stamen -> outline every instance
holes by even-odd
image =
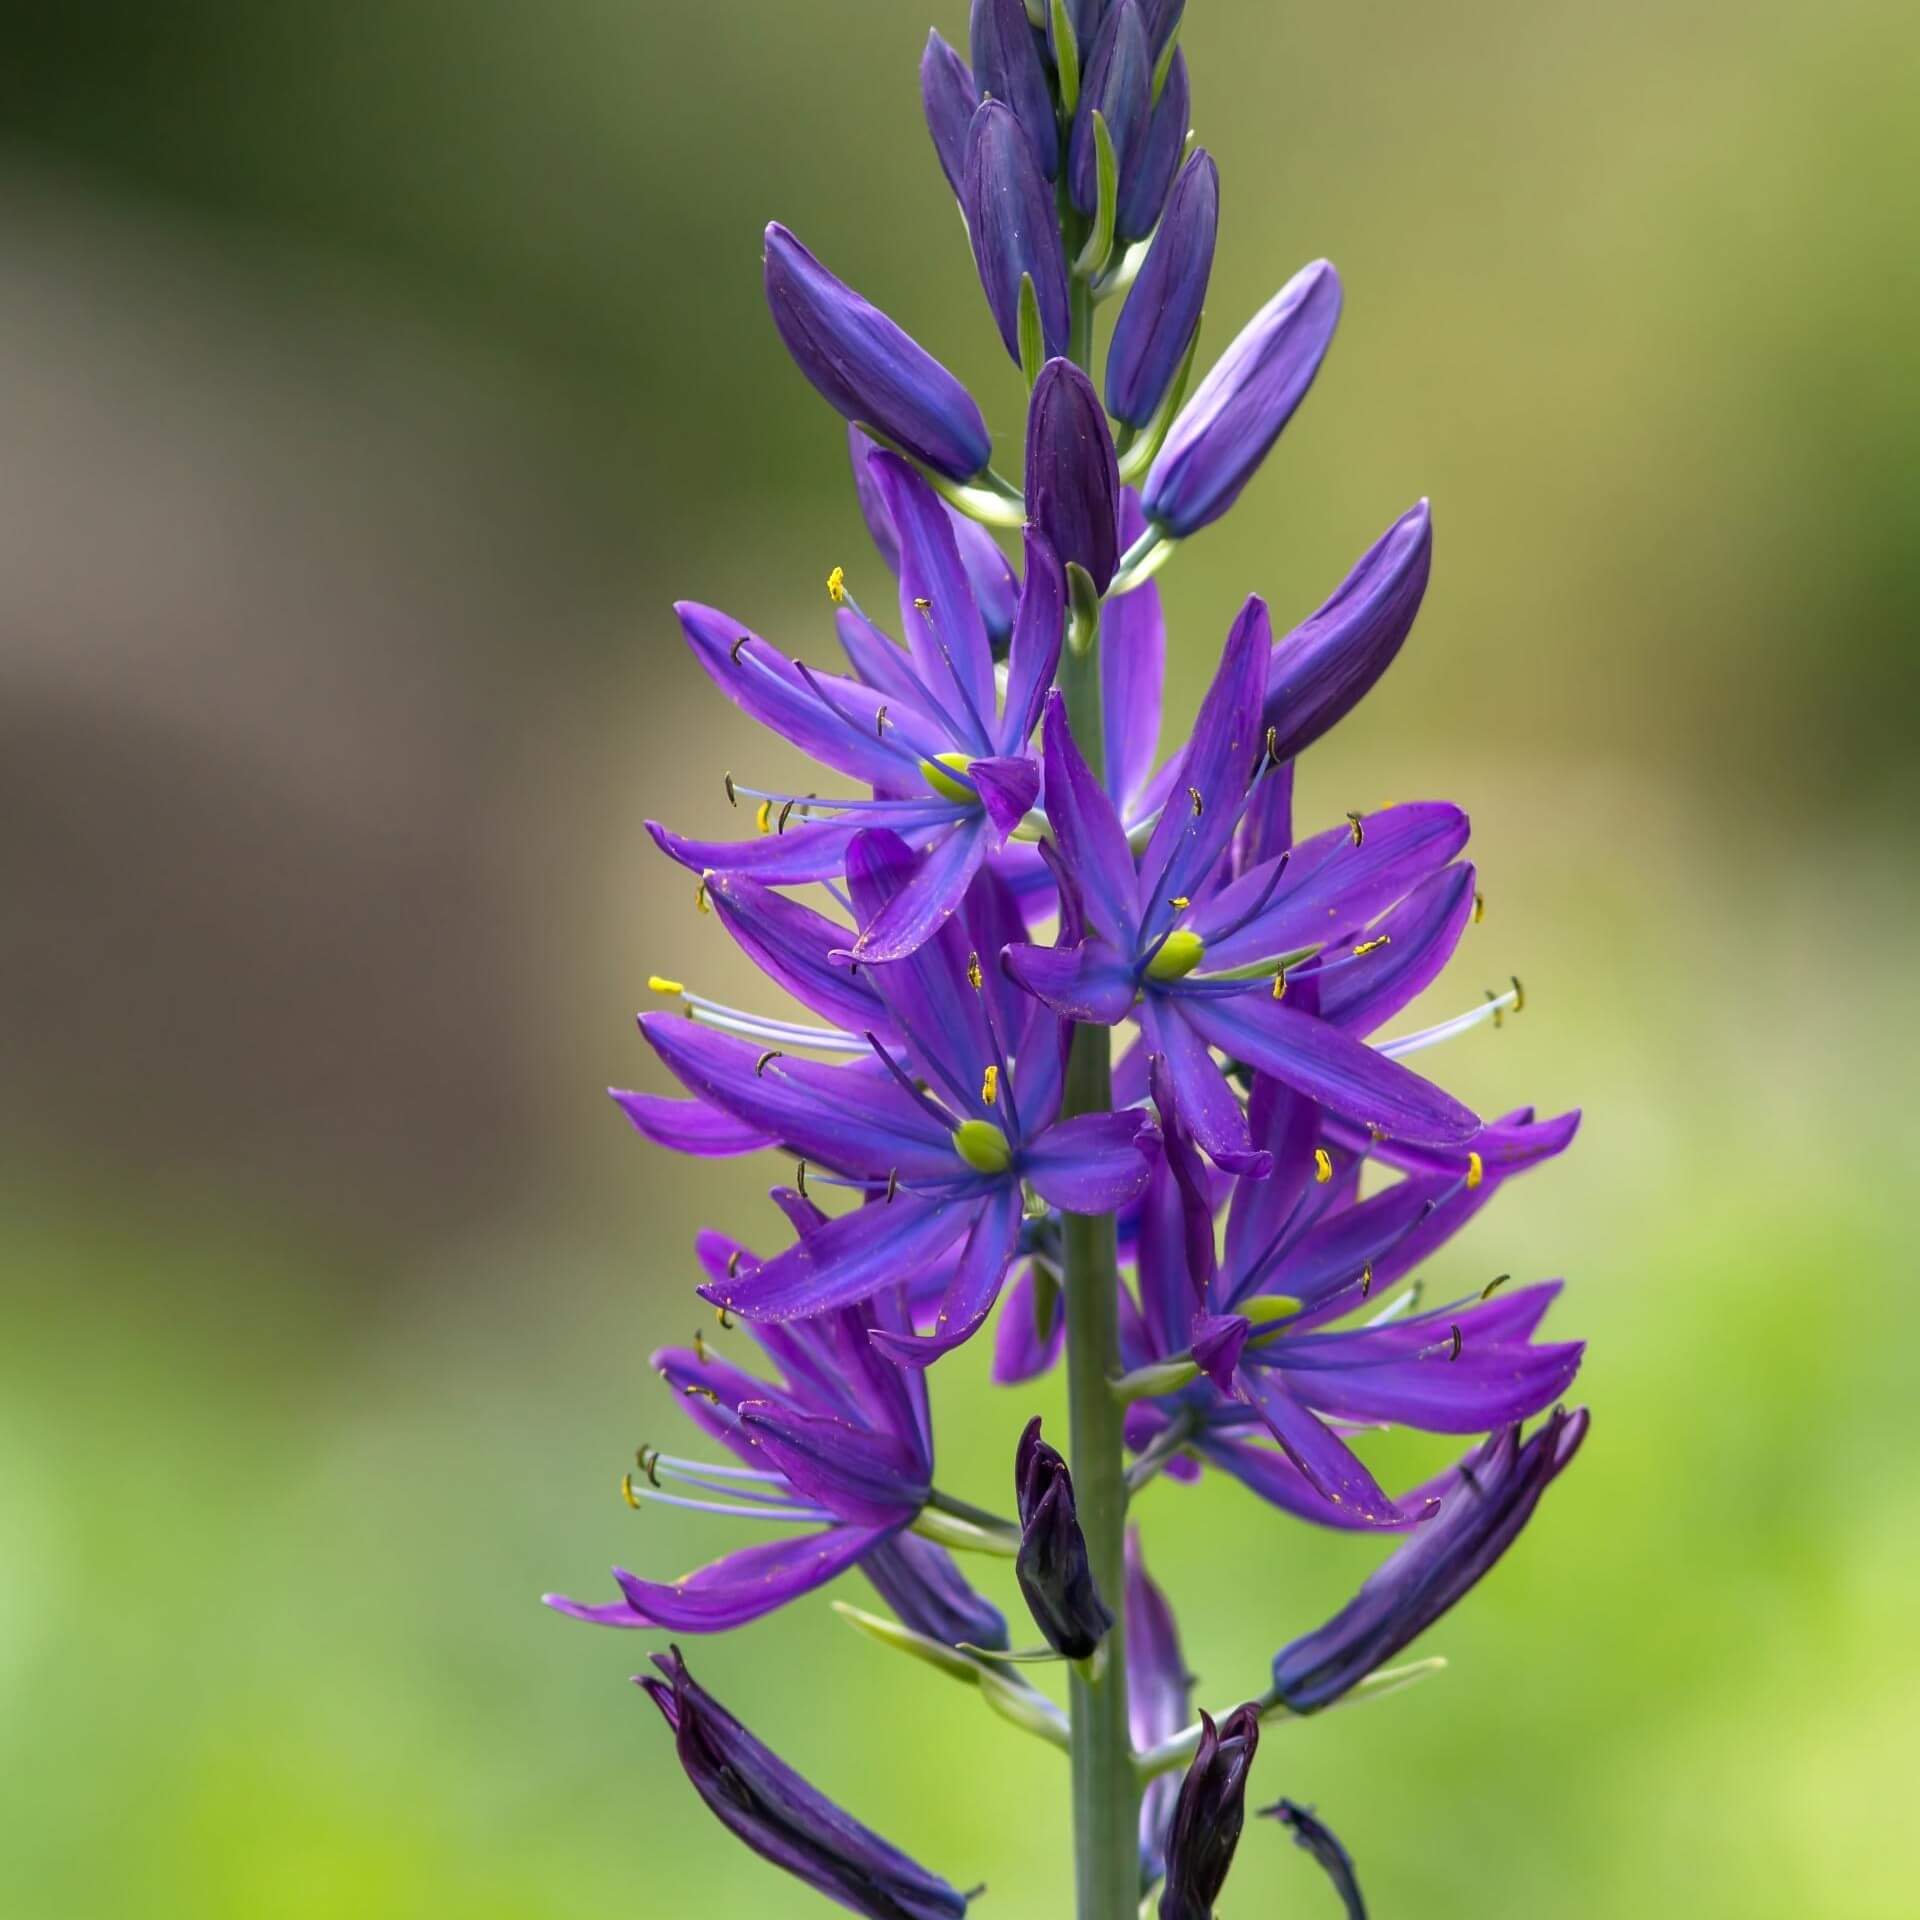
[[[883,703],[876,709],[875,722],[876,737],[882,736],[888,723],[888,706]]]
[[[981,1092],[981,1099],[983,1104],[990,1107],[996,1103],[998,1091],[999,1069],[997,1065],[989,1064],[984,1071]]]
[[[729,1279],[737,1278],[742,1259],[742,1249],[735,1247],[730,1251],[726,1265],[726,1274]]]
[[[731,807],[737,808],[738,802],[731,770],[723,772],[723,783],[727,798]]]
[[[983,972],[979,954],[975,951],[969,954],[966,971],[969,984],[977,993],[983,988]]]
[[[1201,817],[1204,811],[1204,803],[1202,794],[1198,788],[1190,785],[1187,790],[1190,799],[1193,816],[1197,818]]]
[[[1180,895],[1171,897],[1168,903],[1171,908],[1177,912],[1186,910],[1191,904],[1190,896]]]
[[[827,589],[831,603],[835,605],[843,604],[847,596],[844,569],[836,564],[827,577]]]
[[[1462,1332],[1458,1323],[1451,1323],[1451,1350],[1449,1354],[1449,1362],[1457,1362],[1462,1348]]]
[[[660,1455],[658,1449],[651,1449],[643,1442],[636,1450],[636,1464],[654,1486],[658,1487],[660,1483],[657,1471]]]
[[[930,612],[932,604],[931,599],[926,597],[915,597],[912,604],[916,610],[924,614]]]
[[[807,1169],[807,1163],[803,1158],[797,1162],[796,1171],[796,1188],[802,1198],[807,1197],[806,1179]]]
[[[732,645],[730,651],[731,664],[738,665],[742,650],[750,644],[752,636],[744,633]]]
[[[711,909],[707,894],[707,876],[703,875],[697,884],[695,898],[696,912],[702,914],[710,913]]]
[[[1283,998],[1286,990],[1287,982],[1287,973],[1284,965],[1277,967],[1271,997],[1277,1001]]]
[[[1345,816],[1350,826],[1352,847],[1359,848],[1364,844],[1364,816],[1358,811],[1349,811]]]
[[[1392,944],[1390,935],[1381,935],[1355,946],[1352,950],[1352,957],[1359,958]]]
[[[1511,986],[1513,997],[1513,1005],[1512,1009],[1516,1014],[1524,1010],[1525,1002],[1525,995],[1523,987],[1516,976],[1510,976]]]
[[[1268,762],[1275,766],[1281,764],[1278,749],[1279,736],[1277,726],[1269,726],[1266,731],[1265,740],[1265,751]]]
[[[885,1203],[890,1204],[896,1196],[899,1185],[899,1176],[897,1167],[889,1170],[885,1194]]]
[[[636,1487],[632,1483],[632,1474],[623,1476],[622,1489],[630,1506],[637,1510],[643,1502],[731,1517],[778,1523],[824,1521],[836,1518],[829,1510],[809,1505],[763,1503],[757,1504],[699,1499]]]
[[[1480,1296],[1482,1302],[1490,1299],[1499,1288],[1512,1278],[1511,1273],[1504,1273],[1497,1276],[1484,1287]]]
[[[650,975],[647,982],[649,990],[654,993],[677,998],[685,994],[684,983],[657,975]]]
[[[778,818],[777,833],[783,834],[795,808],[800,803],[794,799],[789,799],[782,807]]]
[[[766,1067],[773,1061],[783,1056],[780,1049],[767,1049],[760,1054],[755,1063],[755,1071],[756,1077],[761,1077]]]
[[[951,1115],[905,1071],[870,1029],[865,1035],[866,1042],[902,1089],[942,1130],[951,1130],[955,1123]]]
[[[1481,1154],[1475,1150],[1468,1153],[1468,1164],[1465,1179],[1466,1188],[1470,1191],[1477,1189],[1484,1181],[1484,1164]]]
[[[1478,925],[1484,920],[1486,907],[1485,897],[1483,891],[1475,890],[1472,913],[1472,923]]]
[[[1502,997],[1498,996],[1491,990],[1484,990],[1484,996],[1489,1005],[1495,1029],[1499,1030],[1503,1024],[1503,1009],[1506,1002]]]
[[[1370,1261],[1364,1263],[1359,1285],[1362,1298],[1369,1298],[1373,1279],[1373,1269]]]
[[[634,1491],[631,1471],[622,1475],[620,1486],[623,1496],[630,1509],[639,1512],[641,1504]]]
[[[702,1365],[708,1364],[711,1358],[701,1330],[696,1329],[693,1336],[693,1342],[696,1355]]]
[[[759,832],[764,835],[771,832],[771,801],[763,799],[756,810],[756,824]]]
[[[1493,1018],[1496,1010],[1510,1010],[1516,1007],[1516,993],[1511,988],[1507,994],[1498,996],[1463,1014],[1408,1035],[1377,1044],[1378,1050],[1388,1057],[1398,1059],[1464,1033]]]
[[[1333,1177],[1333,1165],[1329,1152],[1323,1147],[1316,1147],[1314,1151],[1315,1172],[1314,1177],[1317,1184],[1329,1184]]]

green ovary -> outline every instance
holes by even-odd
[[[954,1148],[960,1159],[974,1171],[987,1175],[1006,1173],[1011,1164],[1012,1152],[1006,1135],[991,1122],[970,1118],[959,1125],[952,1136]]]
[[[1172,981],[1186,977],[1202,963],[1205,951],[1204,944],[1199,936],[1185,929],[1177,929],[1169,935],[1146,969],[1147,978],[1159,981]]]
[[[979,796],[975,788],[954,776],[965,773],[970,763],[967,755],[957,752],[948,752],[920,763],[920,770],[929,788],[941,797],[962,805],[979,805]]]

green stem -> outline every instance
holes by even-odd
[[[1109,1386],[1119,1367],[1115,1225],[1113,1217],[1064,1215],[1065,1288],[1071,1463],[1078,1512],[1098,1590],[1118,1617],[1124,1597],[1124,1532],[1127,1503],[1122,1407]],[[1078,1920],[1134,1920],[1140,1899],[1137,1839],[1138,1793],[1128,1722],[1124,1622],[1116,1618],[1096,1674],[1076,1666],[1069,1681]],[[1062,655],[1060,678],[1076,743],[1098,778],[1103,759],[1097,636],[1077,636]],[[1112,1104],[1109,1030],[1084,1023],[1076,1027],[1067,1073],[1064,1114],[1106,1113]]]

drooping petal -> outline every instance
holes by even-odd
[[[1304,397],[1331,341],[1341,308],[1341,284],[1331,264],[1322,259],[1301,270],[1248,324],[1181,410],[1149,474],[1142,501],[1149,518],[1179,537],[1189,536],[1225,513],[1255,472]]]
[[[1326,733],[1354,707],[1391,664],[1410,631],[1426,589],[1431,566],[1431,517],[1424,498],[1394,523],[1359,560],[1337,591],[1313,616],[1274,644],[1268,675],[1264,724],[1275,729],[1278,756],[1289,759]]]
[[[1140,1006],[1140,1020],[1149,1045],[1164,1058],[1174,1100],[1183,1122],[1210,1159],[1224,1170],[1262,1180],[1271,1169],[1270,1157],[1252,1141],[1244,1110],[1209,1052],[1205,1031],[1187,1015],[1201,1003],[1168,995],[1150,995]]]
[[[1390,1137],[1424,1143],[1456,1144],[1470,1141],[1480,1128],[1478,1118],[1444,1091],[1325,1022],[1276,1002],[1263,988],[1235,997],[1182,997],[1179,1011],[1204,1040],[1261,1072],[1268,1073],[1337,1112]]]
[[[743,1267],[731,1281],[709,1282],[698,1291],[712,1304],[749,1320],[783,1321],[806,1317],[864,1298],[919,1271],[968,1231],[981,1205],[978,1199],[923,1200],[902,1192],[892,1203],[867,1205],[841,1217],[752,1270]]]
[[[1319,1016],[1359,1036],[1368,1035],[1417,997],[1444,969],[1471,918],[1475,896],[1475,870],[1471,863],[1459,862],[1434,875],[1383,917],[1367,926],[1364,944],[1375,950],[1329,973],[1318,988]]]
[[[702,1157],[725,1157],[747,1153],[774,1143],[775,1136],[743,1123],[732,1115],[699,1099],[688,1100],[631,1090],[608,1089],[612,1097],[641,1136],[671,1150]]]
[[[788,230],[776,223],[767,228],[764,261],[765,293],[778,331],[803,375],[846,420],[868,424],[938,471],[956,480],[968,480],[986,468],[993,446],[977,405],[955,377],[880,311],[830,273]]]
[[[845,951],[856,962],[867,965],[904,960],[918,951],[947,924],[959,907],[969,885],[987,855],[989,823],[984,813],[964,817],[920,854],[906,880]]]
[[[1240,1375],[1243,1391],[1281,1447],[1306,1478],[1333,1505],[1375,1525],[1395,1523],[1403,1517],[1400,1509],[1346,1443],[1333,1434],[1290,1390],[1286,1377],[1264,1367],[1243,1366]]]
[[[616,1567],[613,1575],[640,1624],[675,1632],[700,1633],[728,1631],[756,1620],[829,1582],[885,1536],[886,1529],[836,1526],[805,1535],[742,1548],[678,1581],[658,1583]],[[561,1612],[571,1608],[552,1601]]]
[[[1297,1845],[1311,1855],[1327,1875],[1341,1901],[1348,1920],[1368,1920],[1351,1858],[1331,1830],[1311,1810],[1283,1797],[1275,1806],[1259,1810],[1262,1815],[1278,1819],[1292,1834]]]
[[[1488,1125],[1466,1143],[1447,1147],[1394,1140],[1372,1143],[1369,1150],[1384,1163],[1410,1172],[1445,1173],[1457,1179],[1471,1174],[1472,1157],[1478,1160],[1484,1185],[1535,1166],[1567,1150],[1579,1128],[1582,1113],[1578,1110],[1540,1121],[1528,1107]]]

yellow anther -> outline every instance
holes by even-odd
[[[1361,957],[1391,944],[1391,935],[1381,935],[1355,946],[1352,951],[1354,957]]]
[[[1324,1147],[1317,1147],[1314,1152],[1315,1170],[1314,1176],[1317,1184],[1328,1184],[1333,1179],[1333,1164],[1329,1153]]]
[[[1476,1151],[1469,1151],[1465,1185],[1468,1190],[1474,1190],[1480,1187],[1484,1179],[1484,1164],[1481,1154]]]
[[[1358,811],[1349,811],[1345,816],[1350,825],[1351,843],[1356,849],[1364,843],[1364,816]]]
[[[620,1486],[623,1497],[631,1509],[638,1511],[641,1503],[634,1493],[631,1472],[625,1472],[621,1477]]]
[[[1371,1261],[1364,1263],[1359,1285],[1363,1299],[1369,1297],[1373,1278],[1373,1273]]]
[[[717,1322],[722,1331],[731,1331],[734,1324],[726,1307],[722,1305],[715,1308]]]
[[[929,612],[932,606],[931,598],[923,597],[916,597],[912,603],[915,609],[923,614]]]
[[[802,1198],[806,1197],[806,1161],[802,1159],[797,1162],[796,1173],[796,1188]]]
[[[1510,976],[1513,992],[1515,996],[1513,1010],[1516,1014],[1524,1010],[1525,1000],[1524,989],[1516,976]]]
[[[1204,801],[1200,790],[1194,786],[1189,786],[1187,790],[1190,800],[1193,816],[1197,818],[1203,814],[1204,808]]]
[[[742,1258],[742,1250],[737,1247],[730,1251],[726,1266],[727,1278],[732,1279],[737,1276]]]
[[[1277,726],[1269,726],[1266,731],[1265,748],[1268,760],[1274,764],[1279,764],[1278,742],[1279,738]]]
[[[1491,1298],[1494,1293],[1512,1277],[1510,1273],[1502,1273],[1491,1280],[1482,1291],[1481,1297],[1483,1301]]]
[[[977,992],[983,988],[983,971],[979,955],[976,951],[969,954],[967,966],[967,976],[970,986]]]
[[[845,601],[846,595],[845,573],[843,568],[835,565],[827,577],[827,589],[831,603],[838,605]]]
[[[1490,1004],[1492,1011],[1492,1018],[1495,1029],[1499,1030],[1503,1025],[1503,1010],[1499,1002],[1499,997],[1491,989],[1483,990],[1486,1001]]]
[[[780,1050],[771,1048],[763,1051],[758,1057],[755,1064],[755,1069],[756,1078],[761,1077],[769,1064],[783,1056]]]
[[[681,982],[657,975],[650,975],[647,984],[651,992],[671,997],[680,997],[686,990]]]
[[[755,818],[758,831],[764,835],[772,832],[771,815],[772,802],[763,798],[756,810]]]
[[[1185,911],[1191,904],[1190,897],[1182,895],[1172,897],[1168,903],[1171,909],[1178,911]]]
[[[1485,896],[1483,892],[1476,890],[1473,901],[1472,920],[1474,924],[1479,924],[1484,920],[1486,908]]]
[[[998,1091],[999,1069],[998,1064],[988,1064],[984,1071],[981,1092],[982,1103],[990,1107],[996,1103]]]
[[[696,912],[703,914],[711,913],[707,887],[707,876],[703,875],[697,884],[695,898]]]
[[[710,1356],[701,1330],[696,1329],[693,1336],[694,1348],[699,1361],[703,1366],[709,1362]]]
[[[1276,970],[1272,994],[1274,1000],[1281,1000],[1284,996],[1287,984],[1287,976],[1285,966],[1280,966]]]

